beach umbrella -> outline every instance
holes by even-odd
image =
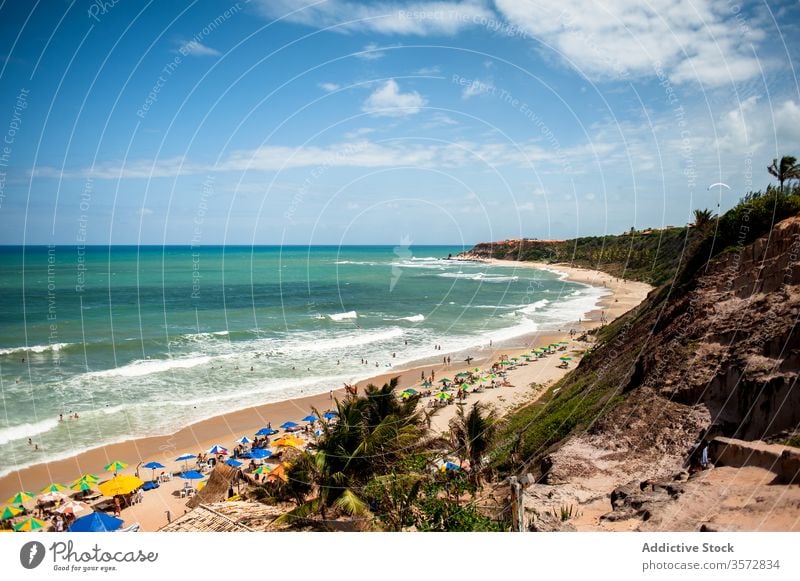
[[[285,430],[291,428],[296,427],[299,425],[297,423],[290,421],[288,421],[283,424],[280,427]]]
[[[311,414],[303,418],[302,421],[309,422],[314,422],[319,420],[319,418],[315,415]]]
[[[457,374],[456,373],[456,377],[466,377],[470,375],[470,373],[468,372],[461,372]]]
[[[272,455],[272,451],[259,448],[255,448],[250,451],[250,457],[256,459],[261,459],[270,457]]]
[[[104,496],[112,497],[118,495],[128,494],[141,487],[144,483],[142,480],[134,476],[124,475],[119,475],[106,482],[99,484],[98,488]]]
[[[513,361],[517,361],[520,359],[517,357],[511,357],[510,359]]]
[[[505,360],[500,362],[500,365],[511,365],[511,362],[509,361],[505,361]]]
[[[208,450],[208,454],[213,455],[227,455],[228,453],[227,449],[222,446],[218,444],[217,444],[213,446]]]
[[[302,446],[305,443],[301,439],[291,435],[286,435],[273,442],[273,447],[293,447],[297,448]]]
[[[148,468],[152,470],[153,471],[152,476],[152,480],[155,480],[155,470],[165,468],[165,466],[155,461],[153,461],[143,465],[144,468]]]
[[[86,481],[94,484],[94,483],[98,482],[100,478],[98,476],[88,473],[87,473],[80,476],[80,477],[73,481],[73,484],[77,483],[81,481]]]
[[[52,502],[63,501],[68,500],[68,496],[61,492],[50,492],[41,496],[40,499],[45,502]]]
[[[267,474],[272,471],[272,468],[266,465],[267,464],[263,464],[257,468],[254,472],[256,474]]]
[[[190,471],[185,471],[179,474],[180,478],[191,480],[204,478],[204,475],[199,472],[195,470],[188,470]]]
[[[418,391],[412,388],[407,388],[401,393],[406,394],[407,394],[411,396],[416,395],[419,393]]]
[[[0,520],[8,519],[17,516],[23,512],[23,510],[17,507],[13,506],[5,506],[0,514]]]
[[[570,361],[572,358],[568,356],[563,356],[559,358],[559,359],[563,361]]]
[[[201,491],[206,485],[208,482],[208,480],[204,480],[204,481],[199,482],[196,488],[197,492]]]
[[[43,529],[50,525],[46,522],[36,518],[30,518],[24,520],[17,524],[13,525],[13,529],[18,532],[29,532]]]
[[[567,341],[560,341],[559,344],[562,345],[567,345],[570,343]]]
[[[425,381],[420,385],[423,387],[432,387],[433,385],[434,384],[429,381]]]
[[[461,384],[463,385],[459,386],[459,390],[463,391],[467,391],[469,387],[469,385],[465,384]]]
[[[60,484],[52,483],[40,491],[43,494],[54,492],[59,492],[67,489],[67,487]]]
[[[268,436],[277,433],[277,431],[270,428],[262,428],[254,435],[259,436]]]
[[[73,501],[67,501],[57,508],[56,512],[63,514],[70,511],[73,515],[89,510],[89,506],[84,503]]]
[[[79,518],[68,528],[68,532],[113,532],[119,529],[124,524],[123,520],[101,512],[93,512],[90,514]]]
[[[188,453],[185,453],[174,460],[176,461],[183,461],[184,463],[184,471],[188,469],[188,464],[186,463],[190,460],[196,459],[196,455]]]
[[[247,444],[251,444],[253,442],[247,436],[243,436],[234,442],[245,445]]]
[[[128,467],[128,464],[120,461],[114,461],[109,464],[103,467],[105,471],[113,472],[117,472],[124,469]]]
[[[229,466],[235,467],[240,467],[243,463],[236,460],[232,458],[230,458],[225,461],[225,463],[229,465]]]
[[[338,415],[337,413],[333,412],[325,412],[327,413],[323,414],[323,418],[330,420],[337,417]]]
[[[438,381],[438,382],[444,384],[452,382],[453,381],[448,378],[443,378],[439,380]]]
[[[442,400],[446,400],[452,397],[451,395],[445,392],[441,392],[434,397],[437,399]]]
[[[35,498],[35,495],[29,492],[24,491],[20,491],[12,497],[5,501],[9,504],[21,504],[26,501]]]
[[[73,483],[70,487],[71,490],[84,492],[91,489],[96,484],[87,480],[79,479]]]

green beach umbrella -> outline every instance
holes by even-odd
[[[418,391],[412,388],[406,388],[402,393],[404,394],[415,395],[419,393]]]
[[[52,483],[40,491],[43,494],[54,492],[59,492],[67,489],[67,487],[60,484]]]
[[[116,472],[124,469],[128,467],[128,464],[120,461],[114,461],[104,467],[104,470],[111,472]]]
[[[566,341],[560,341],[559,344],[562,345],[567,345],[570,344]]]
[[[572,358],[568,356],[563,356],[559,358],[559,359],[563,361],[570,361]]]
[[[35,495],[29,492],[21,491],[6,501],[9,504],[21,504],[27,500],[35,498]]]
[[[2,511],[2,514],[0,514],[0,520],[8,519],[17,516],[23,512],[20,508],[13,506],[5,506]]]
[[[461,372],[457,374],[456,373],[456,377],[466,377],[470,375],[470,373],[468,372]]]
[[[100,479],[98,476],[88,473],[87,473],[80,476],[80,477],[73,481],[73,485],[81,481],[85,481],[93,483],[97,483]]]
[[[27,532],[39,530],[47,527],[49,525],[46,522],[36,518],[29,518],[13,526],[13,530],[20,532]]]
[[[422,387],[432,387],[433,385],[434,384],[428,381],[426,381],[421,384]]]
[[[272,471],[272,468],[269,467],[265,464],[263,464],[257,468],[254,472],[256,474],[266,474]]]
[[[74,483],[70,487],[70,489],[76,491],[85,491],[89,490],[93,488],[94,484],[87,480],[80,479]]]
[[[451,395],[445,392],[441,392],[435,396],[437,399],[441,400],[445,400],[450,399]]]
[[[447,378],[443,378],[438,381],[438,382],[444,384],[452,382],[453,381]]]
[[[463,384],[458,388],[462,391],[467,391],[469,387],[467,384]]]
[[[511,365],[511,362],[509,361],[505,361],[505,360],[500,362],[500,365]]]

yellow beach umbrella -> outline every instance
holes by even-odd
[[[41,490],[42,495],[43,494],[55,492],[59,492],[67,489],[67,487],[60,484],[52,483]]]
[[[263,464],[257,468],[254,472],[256,474],[267,474],[271,472],[272,472],[272,468],[266,465],[267,464]]]
[[[71,483],[76,484],[82,481],[88,482],[92,484],[96,484],[100,479],[98,476],[88,473],[82,475]]]
[[[29,518],[13,526],[13,530],[20,532],[29,532],[44,529],[49,525],[46,522],[36,518]]]
[[[128,464],[120,461],[114,461],[104,467],[104,470],[111,472],[116,472],[124,469],[128,467]]]
[[[29,492],[25,491],[21,491],[12,497],[6,500],[7,504],[21,504],[26,501],[35,498],[35,495]]]
[[[2,514],[0,514],[0,520],[3,520],[17,516],[23,512],[20,508],[13,506],[5,506],[2,511]]]
[[[70,489],[76,491],[86,491],[92,489],[97,483],[87,480],[79,479],[70,486]]]
[[[119,475],[108,481],[100,484],[98,488],[102,494],[109,497],[129,493],[144,485],[144,481],[134,476],[124,475]]]

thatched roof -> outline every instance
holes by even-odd
[[[201,504],[189,512],[183,515],[160,529],[163,532],[252,532],[253,530],[234,519],[224,515],[208,506]]]
[[[239,470],[222,462],[218,462],[212,471],[206,485],[185,504],[190,508],[194,508],[202,504],[208,504],[226,500],[228,497],[228,492]]]

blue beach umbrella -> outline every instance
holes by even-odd
[[[218,444],[212,447],[208,450],[208,454],[213,455],[218,455],[220,454],[227,455],[228,453],[227,449],[222,446]]]
[[[230,458],[224,462],[227,464],[233,467],[238,467],[242,465],[243,463],[231,458]]]
[[[319,420],[320,419],[316,416],[312,414],[303,418],[302,421],[309,422],[314,422]]]
[[[196,459],[197,458],[194,454],[186,453],[175,459],[175,461],[183,461],[184,463],[184,470],[188,470],[187,464],[186,464],[188,460]]]
[[[270,457],[272,455],[272,451],[259,448],[255,448],[250,451],[250,457],[254,459],[262,459]]]
[[[324,414],[323,413],[323,418],[330,420],[337,417],[339,415],[334,412],[328,412]]]
[[[254,434],[257,436],[268,436],[277,433],[277,431],[270,428],[263,428]]]
[[[191,480],[196,479],[201,479],[205,476],[199,472],[195,470],[188,470],[190,471],[185,471],[179,474],[180,478]]]
[[[243,444],[250,444],[253,442],[246,436],[244,436],[235,441],[236,443]]]
[[[286,422],[280,426],[283,429],[287,429],[298,426],[298,424],[294,422],[288,421]]]
[[[155,461],[153,461],[143,465],[144,468],[148,468],[152,470],[153,472],[152,476],[152,480],[155,480],[155,470],[165,468],[165,466]]]
[[[79,518],[68,528],[68,532],[112,532],[117,530],[124,524],[123,520],[106,514],[101,512],[94,512],[90,514]]]

